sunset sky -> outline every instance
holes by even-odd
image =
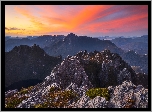
[[[147,35],[148,33],[148,5],[6,5],[5,8],[5,35],[8,36],[26,36],[49,35],[62,35],[60,34],[66,35],[71,32],[75,33],[77,35],[83,35],[95,37],[98,36],[136,36]]]

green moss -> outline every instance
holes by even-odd
[[[51,87],[49,91],[50,92],[60,91],[61,89],[57,87]]]
[[[16,108],[17,105],[21,103],[21,102],[27,98],[26,96],[23,96],[19,98],[17,97],[12,96],[14,97],[6,98],[5,99],[6,103],[7,102],[5,106],[5,108]]]
[[[23,88],[16,94],[8,98],[5,98],[6,104],[5,103],[5,108],[16,108],[17,105],[21,103],[21,102],[27,98],[29,97],[25,96],[25,93],[26,95],[29,91],[30,90],[33,88],[32,86],[30,87],[27,88],[29,89]],[[21,96],[21,97],[18,96],[22,95]]]
[[[61,90],[55,91],[52,90],[56,90],[53,86],[50,90],[50,92],[47,96],[43,96],[46,100],[47,101],[41,104],[38,104],[34,105],[34,108],[63,108],[64,106],[68,106],[68,102],[71,100],[76,100],[78,96],[78,94],[70,90],[66,90],[62,91]],[[58,98],[56,101],[55,98],[58,97]]]
[[[34,87],[35,86],[31,86],[27,88],[30,92]]]
[[[19,93],[22,94],[27,94],[28,93],[28,89],[24,88],[22,88]]]
[[[60,94],[64,97],[67,98],[71,98],[75,97],[75,95],[73,91],[69,90],[68,91],[64,91]]]
[[[45,102],[46,103],[38,104],[34,105],[34,108],[48,108],[48,104]]]
[[[110,96],[109,97],[108,89],[106,88],[91,88],[93,89],[89,89],[86,93],[86,95],[90,97],[92,99],[96,97],[96,96],[100,96],[106,98],[104,99],[109,100]]]
[[[78,99],[78,94],[73,91],[69,90],[65,90],[63,91],[58,88],[54,87],[52,87],[51,86],[50,91],[48,95],[41,96],[45,99],[46,99],[46,102],[38,104],[32,106],[32,108],[63,108],[64,106],[68,106],[68,102],[72,100],[75,101]],[[17,95],[18,96],[13,96],[9,98],[5,98],[6,103],[7,101],[5,108],[16,108],[17,105],[21,103],[21,102],[27,98],[27,97],[23,95],[27,93],[28,93],[29,90],[33,88],[31,87],[27,88],[29,89],[23,88],[22,89],[18,94],[22,94],[22,97],[20,97]],[[56,101],[55,99],[58,97],[58,98]]]

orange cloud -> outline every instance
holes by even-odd
[[[70,24],[66,26],[70,29],[73,29],[78,27],[79,26],[95,19],[95,17],[98,13],[107,9],[113,6],[103,6],[99,5],[97,6],[89,6],[85,7],[82,11],[74,16],[73,17],[71,21],[69,22]]]
[[[44,24],[40,21],[38,20],[40,19],[34,16],[33,15],[30,11],[23,9],[23,7],[21,8],[15,7],[15,10],[21,14],[27,17],[30,21],[31,22],[32,22],[36,29],[38,28],[39,29],[43,29],[44,28]],[[24,21],[23,20],[23,22],[24,22]]]
[[[29,17],[30,22],[33,22],[31,23],[35,26],[34,29],[36,29],[40,34],[40,32],[43,33],[41,34],[55,31],[65,31],[65,27],[64,27],[67,21],[59,18],[59,16],[50,10],[54,9],[48,6],[43,7],[41,6],[36,6],[42,10],[39,12],[40,16],[39,18],[35,16],[33,16],[33,14],[29,11],[28,10],[23,9],[23,7],[17,8],[19,7],[15,7],[15,10],[21,14],[27,17],[28,19]],[[48,16],[48,12],[51,12],[51,14],[55,14],[53,18]],[[43,15],[42,13],[43,11]],[[62,16],[61,14],[60,16]]]
[[[35,34],[43,34],[53,32],[70,32],[79,33],[79,34],[84,32],[89,33],[91,32],[96,33],[104,33],[106,34],[116,32],[120,33],[123,32],[128,32],[132,30],[136,31],[141,29],[148,28],[148,10],[147,6],[130,6],[126,5],[122,6],[110,5],[94,5],[74,6],[73,7],[66,5],[62,5],[58,6],[54,5],[38,5],[28,6],[24,5],[26,6],[16,6],[15,9],[17,12],[27,18],[25,21],[30,21],[32,26],[32,28],[24,28],[28,31],[24,32],[24,34],[30,33],[34,35]]]

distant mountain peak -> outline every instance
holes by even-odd
[[[76,34],[72,33],[70,33],[66,36],[76,36]]]

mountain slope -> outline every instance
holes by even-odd
[[[56,65],[53,69],[50,75],[45,78],[43,82],[31,87],[25,88],[18,92],[17,90],[12,91],[8,91],[5,93],[6,101],[6,107],[8,108],[12,107],[23,108],[148,108],[148,90],[141,86],[143,83],[147,82],[141,79],[139,83],[138,76],[128,64],[124,61],[122,59],[118,54],[112,53],[108,50],[104,50],[103,52],[96,51],[89,53],[86,51],[81,51],[73,56],[68,56],[63,60],[61,64]],[[18,101],[18,103],[9,100],[14,99]],[[93,98],[90,96],[94,96]],[[92,91],[94,92],[87,92]]]
[[[134,51],[130,50],[132,51],[129,51],[121,55],[124,61],[125,60],[129,65],[134,66],[139,66],[142,72],[140,73],[144,73],[148,75],[148,55],[143,55],[143,56],[138,54]]]
[[[44,35],[40,36],[36,37],[38,38],[31,37],[34,39],[24,38],[14,38],[6,39],[5,44],[5,52],[7,52],[11,50],[16,46],[25,45],[32,46],[33,44],[37,44],[38,45],[42,48],[43,48],[55,42],[56,41],[57,41],[63,38],[65,36],[60,35],[56,36],[47,35]]]
[[[111,40],[114,44],[120,48],[125,51],[133,50],[139,54],[141,55],[148,54],[148,35],[144,35],[140,37],[130,38],[116,38]]]
[[[93,38],[85,36],[78,36],[72,33],[71,33],[66,36],[66,37],[61,40],[58,40],[60,41],[54,43],[49,46],[45,47],[44,50],[50,55],[55,56],[62,55],[63,59],[64,58],[68,55],[73,55],[82,50],[87,50],[89,52],[93,52],[94,50],[101,51],[105,49],[107,49],[111,50],[111,52],[119,53],[119,54],[123,53],[123,51],[110,41],[108,40],[100,40],[96,38]]]
[[[22,80],[35,79],[43,80],[46,76],[50,74],[50,72],[53,68],[56,65],[62,61],[61,57],[53,57],[46,54],[44,50],[42,50],[39,46],[33,45],[35,46],[30,47],[26,45],[23,45],[14,47],[10,52],[5,52],[5,87],[7,87],[14,83]]]

